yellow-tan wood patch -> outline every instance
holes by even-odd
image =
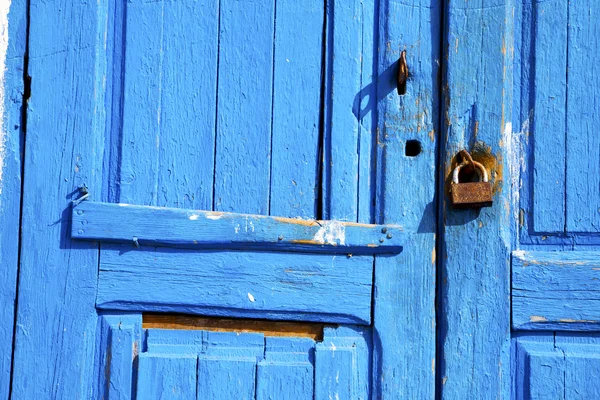
[[[321,341],[323,337],[324,324],[314,323],[282,321],[275,321],[251,319],[237,319],[193,316],[176,314],[162,314],[144,313],[142,325],[144,329],[198,330],[253,333],[262,333],[266,336],[301,337],[311,338],[316,341]]]

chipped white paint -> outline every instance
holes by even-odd
[[[207,213],[206,216],[207,219],[214,220],[218,220],[220,219],[222,215],[217,213]]]
[[[2,194],[2,187],[5,152],[5,148],[7,137],[5,115],[5,82],[6,58],[8,47],[8,15],[11,3],[11,0],[1,0],[0,3],[0,194]]]
[[[513,252],[513,256],[522,258],[525,257],[526,252],[523,250],[516,250],[514,251]]]
[[[545,322],[548,320],[544,317],[540,316],[530,316],[530,321],[533,322]]]
[[[126,207],[130,206],[130,204],[124,203],[118,203],[118,206],[122,207]]]
[[[240,230],[241,226],[240,228],[240,224],[236,224],[238,225],[234,228],[236,234],[238,234]]]
[[[344,245],[345,243],[345,228],[343,224],[338,221],[328,221],[324,222],[313,238],[313,241],[317,242],[321,244]]]
[[[254,296],[250,293],[248,291],[247,297],[248,295],[248,299],[251,301],[249,302],[255,302],[255,300]]]
[[[198,219],[199,215],[200,214],[193,214],[189,216],[189,220],[190,220],[194,221]]]

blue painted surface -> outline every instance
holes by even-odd
[[[515,357],[514,384],[513,398],[518,400],[551,399],[590,399],[597,398],[600,394],[600,387],[597,377],[597,372],[600,368],[600,338],[596,335],[592,336],[564,333],[558,333],[545,336],[525,336],[517,338],[513,343]]]
[[[11,377],[11,362],[13,351],[13,339],[16,305],[17,279],[19,244],[19,234],[22,174],[21,173],[23,145],[22,106],[24,93],[24,61],[26,41],[26,1],[17,0],[10,2],[10,9],[2,10],[8,13],[8,25],[3,26],[3,45],[7,46],[3,68],[3,113],[0,117],[0,172],[1,176],[0,183],[0,399],[8,399]]]
[[[170,398],[229,399],[311,399],[315,398],[370,399],[370,338],[369,329],[359,328],[326,328],[321,343],[305,338],[263,336],[257,333],[220,332],[197,330],[143,329],[145,343],[137,354],[138,348],[126,340],[113,341],[114,337],[127,338],[131,325],[111,325],[119,320],[132,322],[137,316],[116,314],[105,318],[113,335],[103,336],[98,345],[105,354],[117,354],[117,360],[111,360],[109,355],[102,360],[124,368],[108,368],[100,370],[106,386],[105,398],[130,398],[131,378],[135,376],[137,399]],[[119,361],[126,361],[119,355],[129,355],[129,364]],[[131,360],[132,348],[135,356],[133,364]]]
[[[597,44],[599,36],[596,4],[589,1],[575,2],[548,1],[544,2],[515,2],[515,40],[513,129],[515,142],[512,171],[519,172],[519,180],[512,180],[520,192],[513,199],[513,205],[518,207],[518,229],[513,235],[520,240],[512,254],[512,301],[513,355],[512,359],[513,399],[588,399],[600,397],[600,392],[595,375],[599,369],[598,310],[597,264],[600,239],[598,224],[600,197],[598,136],[592,127],[599,118],[594,101],[600,90],[597,81],[597,53],[590,50]]]
[[[0,399],[9,395],[17,263],[20,267],[12,398],[434,398],[600,398],[595,372],[599,369],[597,282],[600,212],[597,45],[600,27],[594,2],[494,0],[490,1],[313,1],[265,0],[251,1],[104,1],[81,4],[30,0],[29,70],[32,80],[25,158],[20,160],[20,115],[26,3],[12,0],[5,100],[9,135],[4,145],[0,255],[3,264],[0,296]],[[143,311],[334,323],[320,340],[231,332],[141,329]],[[480,211],[452,209],[446,200],[445,181],[461,148],[466,148],[491,171],[495,206]],[[406,95],[396,93],[397,58],[405,49],[410,72]],[[88,201],[72,206],[83,185],[91,193]],[[407,154],[408,140],[420,142],[420,155]],[[22,202],[21,257],[18,261],[19,208]],[[21,199],[20,166],[25,170]]]
[[[430,399],[435,396],[436,352],[435,290],[437,253],[436,244],[436,177],[439,140],[443,138],[440,128],[440,88],[438,80],[442,56],[440,45],[442,3],[425,0],[407,1],[379,1],[376,42],[378,46],[374,56],[377,61],[377,77],[371,84],[376,86],[376,94],[369,94],[370,113],[377,112],[376,147],[376,223],[402,223],[408,235],[408,246],[396,257],[376,258],[374,282],[373,383],[373,398],[393,399],[398,398]],[[396,79],[398,58],[403,50],[407,50],[407,58],[410,74],[405,95],[398,96]],[[406,155],[407,140],[418,140],[423,152],[413,157]]]
[[[514,329],[543,330],[570,330],[579,331],[600,330],[600,253],[589,251],[576,251],[558,252],[538,251],[524,252],[516,251],[512,257],[512,321]]]
[[[349,223],[337,221],[302,220],[286,218],[244,214],[189,210],[121,204],[97,203],[86,201],[73,208],[71,234],[72,238],[111,242],[126,242],[133,246],[154,245],[173,247],[189,247],[201,249],[300,251],[326,253],[361,254],[399,253],[406,238],[402,227],[397,225],[380,225]]]
[[[510,0],[494,0],[475,3],[469,0],[447,1],[445,8],[445,31],[443,39],[445,62],[443,104],[444,143],[441,157],[444,167],[439,188],[444,195],[441,207],[440,269],[439,280],[438,337],[439,373],[438,388],[442,399],[485,398],[507,398],[510,392],[510,256],[516,222],[512,207],[512,189],[516,190],[512,176],[512,118],[513,12],[514,2]],[[470,151],[474,159],[483,163],[490,174],[495,200],[491,208],[459,210],[452,208],[447,190],[448,178],[457,161],[455,155],[464,148]]]
[[[132,251],[129,245],[121,246],[101,246],[96,307],[103,309],[174,312],[221,316],[250,317],[266,319],[303,320],[342,323],[370,324],[371,319],[371,309],[373,258],[368,256],[359,256],[282,253],[214,251],[204,252],[148,248]]]

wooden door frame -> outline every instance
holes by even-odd
[[[490,7],[467,12],[467,0],[445,4],[443,26],[441,9],[424,0],[408,6],[385,0],[375,3],[376,29],[371,39],[379,45],[375,83],[378,155],[377,176],[380,210],[376,223],[402,223],[412,236],[401,257],[376,260],[374,303],[374,398],[434,398],[436,383],[436,266],[439,262],[438,321],[438,355],[442,355],[437,380],[443,398],[458,398],[467,391],[475,396],[494,392],[500,397],[507,393],[509,382],[509,252],[512,241],[515,203],[511,195],[513,158],[511,117],[512,87],[513,0],[499,0]],[[26,145],[21,246],[19,300],[12,387],[15,398],[89,396],[92,387],[94,350],[94,338],[98,321],[94,306],[98,251],[95,245],[72,242],[68,234],[70,201],[80,196],[79,188],[86,186],[93,196],[101,193],[105,123],[104,98],[102,73],[103,61],[96,50],[106,26],[101,25],[109,11],[107,4],[31,0],[28,11],[24,0],[13,0],[10,25],[17,65],[6,74],[19,78],[19,59],[25,51],[23,19],[29,18],[29,69],[33,94],[27,106],[28,136]],[[450,210],[441,195],[439,205],[435,193],[438,178],[440,194],[455,152],[479,141],[486,144],[496,170],[495,207],[481,212],[477,218]],[[400,96],[393,90],[395,65],[402,50],[406,50],[411,75],[406,96]],[[476,313],[483,286],[490,295],[485,304],[495,310],[484,317]],[[416,158],[405,156],[406,140],[419,140],[422,151]],[[476,36],[489,52],[475,60],[470,52]],[[466,249],[490,249],[485,268]],[[466,87],[478,70],[486,85]],[[444,62],[444,93],[442,97],[438,71]],[[20,111],[11,103],[10,119],[20,121]],[[11,90],[22,88],[22,79],[9,82]],[[436,210],[440,212],[446,227],[436,225]],[[481,21],[493,24],[494,29],[481,30]],[[16,227],[14,220],[1,222],[2,227]],[[437,171],[438,157],[448,167]],[[467,18],[474,11],[481,18]],[[424,184],[409,190],[418,181]],[[445,60],[435,58],[443,52]]]
[[[13,349],[19,255],[19,229],[21,214],[22,168],[23,144],[25,131],[23,105],[27,100],[28,91],[25,83],[26,55],[27,9],[26,0],[12,0],[2,7],[0,21],[2,32],[0,39],[0,99],[3,103],[0,107],[0,229],[0,399],[9,398]]]

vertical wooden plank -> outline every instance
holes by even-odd
[[[515,360],[521,367],[519,371],[520,376],[518,382],[516,390],[516,400],[533,400],[558,399],[563,398],[564,392],[564,385],[565,363],[564,356],[561,351],[556,351],[553,347],[552,343],[545,344],[537,343],[528,343],[526,348],[519,344],[518,360]]]
[[[568,75],[567,130],[567,162],[566,166],[567,182],[566,188],[567,210],[567,232],[599,232],[600,226],[600,138],[597,130],[600,125],[600,113],[597,100],[600,95],[600,59],[597,50],[600,45],[600,14],[597,3],[591,0],[569,2]]]
[[[137,388],[137,399],[184,399],[197,400],[196,387],[196,381],[197,355],[183,355],[157,354],[143,353],[139,355],[139,364]]]
[[[534,170],[532,175],[533,181],[533,227],[536,232],[563,232],[565,227],[565,154],[567,87],[567,13],[568,3],[561,0],[546,1],[533,4],[534,11],[533,15],[535,28],[534,53],[534,110],[532,127],[534,144],[533,148]]]
[[[370,350],[372,345],[370,330],[365,328],[346,327],[342,326],[337,328],[325,328],[323,341],[315,345],[315,399],[326,399],[330,398],[337,399],[360,399],[381,398],[376,393],[372,393],[371,381],[372,355]]]
[[[327,42],[326,46],[327,60],[325,90],[325,120],[323,174],[323,218],[350,221],[357,221],[358,179],[358,151],[359,123],[353,112],[354,97],[360,92],[361,78],[362,32],[363,28],[362,9],[360,0],[327,2]]]
[[[358,223],[374,223],[375,214],[376,162],[377,124],[377,67],[378,57],[377,36],[378,28],[376,16],[379,5],[378,1],[368,0],[361,3],[362,28],[361,33],[361,64],[360,91],[355,95],[353,103],[353,113],[357,119],[359,126],[358,149],[358,180],[357,184],[358,196],[357,203]]]
[[[406,2],[382,1],[379,10],[379,48],[377,88],[378,110],[377,200],[378,222],[402,224],[409,237],[407,245],[398,257],[376,257],[374,299],[374,322],[373,397],[386,399],[405,398],[431,399],[435,392],[435,359],[436,203],[436,161],[439,130],[439,101],[440,89],[437,82],[440,64],[441,4],[423,0],[415,0]],[[410,74],[405,95],[399,95],[397,89],[398,58],[405,49]],[[408,139],[420,142],[421,153],[413,157],[407,156],[405,150]]]
[[[121,157],[120,202],[143,205],[157,205],[159,151],[161,140],[162,76],[164,52],[164,1],[148,2],[141,0],[132,0],[126,4],[125,52],[123,100],[122,143]]]
[[[270,171],[270,153],[272,113],[273,44],[274,32],[274,0],[257,0],[252,2],[233,0],[222,0],[220,6],[220,25],[217,110],[217,122],[214,203],[214,210],[231,211],[256,214],[268,214]]]
[[[26,41],[26,2],[22,0],[5,1],[0,7],[0,211],[0,282],[0,398],[5,399],[9,397],[11,362],[12,358],[18,260],[21,193],[21,179],[23,127],[22,114],[24,86],[24,60]]]
[[[315,377],[315,398],[320,399],[356,399],[354,388],[354,378],[352,369],[354,352],[352,348],[341,348],[339,349],[332,345],[328,346],[319,342],[316,346],[315,357],[316,370]]]
[[[578,333],[561,333],[557,332],[555,337],[556,347],[562,350],[564,354],[564,399],[575,399],[579,400],[600,398],[600,382],[597,377],[600,370],[600,334],[596,333],[592,334]]]
[[[160,71],[155,71],[163,77],[160,86],[160,143],[159,156],[157,205],[172,207],[208,210],[212,209],[214,153],[217,69],[218,27],[218,0],[199,1],[188,0],[164,3],[164,22],[163,43],[160,48],[154,47],[154,52],[164,54]]]
[[[511,211],[517,204],[512,204],[511,187],[518,188],[511,178],[511,166],[518,161],[513,158],[512,105],[513,20],[513,0],[498,0],[473,3],[467,0],[448,2],[445,18],[444,50],[447,58],[444,91],[444,146],[442,160],[446,167],[442,180],[448,178],[454,165],[456,152],[464,148],[470,149],[476,160],[483,161],[490,174],[494,195],[493,207],[479,210],[459,210],[452,207],[443,181],[439,191],[444,194],[442,207],[444,226],[441,230],[439,313],[439,353],[444,358],[440,360],[439,385],[442,399],[463,399],[467,393],[472,398],[507,398],[510,393],[510,284],[510,252],[516,219]]]
[[[257,360],[264,357],[264,335],[254,333],[219,332],[204,331],[203,350],[198,362],[198,399],[238,398],[243,399],[255,399],[256,369]]]
[[[27,129],[23,202],[22,234],[17,320],[12,399],[71,398],[90,398],[92,394],[95,334],[97,319],[94,305],[98,262],[98,249],[95,244],[71,241],[69,231],[70,201],[80,196],[78,188],[86,184],[92,199],[100,199],[104,124],[103,51],[106,21],[106,4],[94,2],[80,3],[59,0],[45,1],[32,0],[30,4],[29,71],[31,78],[31,96],[27,108]]]
[[[270,215],[290,217],[317,218],[317,197],[320,154],[319,132],[320,126],[321,78],[324,19],[324,2],[315,0],[299,2],[291,0],[278,0],[276,10],[276,21],[273,90],[273,117],[270,204]]]
[[[142,319],[140,314],[123,315],[99,315],[100,328],[98,333],[100,337],[97,351],[99,355],[97,363],[97,390],[94,394],[94,398],[109,399],[130,399],[135,395],[134,388],[134,368],[141,345],[141,327]]]
[[[265,341],[265,358],[257,364],[256,400],[280,399],[299,400],[305,399],[309,400],[313,399],[313,381],[314,371],[313,364],[315,342],[311,339],[301,338],[289,338],[267,337]]]
[[[227,358],[217,357],[200,357],[198,361],[198,379],[197,386],[198,399],[232,399],[249,400],[255,398],[256,358],[244,357]]]

